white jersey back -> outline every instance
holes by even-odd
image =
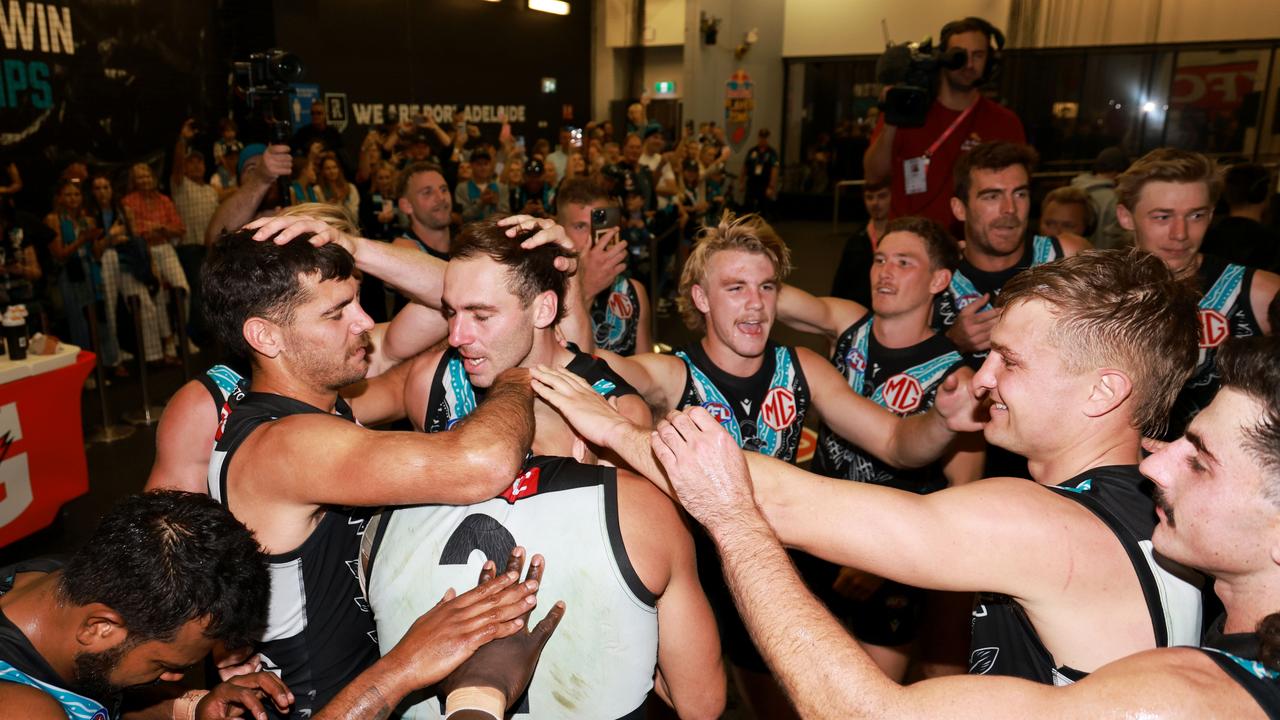
[[[484,560],[493,559],[501,569],[512,547],[519,545],[546,558],[547,570],[538,593],[539,605],[530,622],[536,623],[558,599],[567,603],[566,614],[544,650],[526,698],[515,709],[516,718],[576,718],[600,720],[626,717],[641,708],[652,686],[657,659],[656,598],[644,587],[627,558],[618,523],[616,472],[613,468],[582,465],[566,458],[535,458],[501,497],[471,506],[419,506],[386,511],[366,541],[372,545],[361,556],[361,576],[368,579],[367,594],[376,620],[381,653],[386,654],[404,635],[412,623],[452,587],[461,592],[474,587]],[[405,718],[441,718],[441,698],[431,697],[410,707]]]

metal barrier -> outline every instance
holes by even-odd
[[[141,298],[136,295],[127,295],[126,300],[134,319],[135,329],[135,336],[138,340],[139,381],[142,395],[142,408],[138,411],[134,411],[124,414],[123,419],[131,424],[148,426],[158,422],[163,408],[151,404],[148,383],[148,375],[146,355],[143,338],[143,331],[141,315]]]
[[[185,288],[179,287],[173,287],[169,292],[173,305],[173,315],[176,319],[176,328],[178,351],[181,362],[184,382],[190,381],[191,377],[190,366],[190,353],[187,333],[186,304],[187,292]]]
[[[135,433],[135,428],[131,425],[111,423],[106,394],[106,379],[102,360],[101,345],[98,331],[96,302],[84,308],[89,326],[92,349],[95,355],[95,375],[102,420],[101,426],[94,428],[86,437],[86,442],[109,444],[128,438]]]

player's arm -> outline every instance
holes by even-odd
[[[405,381],[403,396],[405,411],[414,428],[421,432],[425,430],[425,421],[432,384],[440,362],[443,357],[443,351],[431,351],[420,354],[407,364],[410,365]]]
[[[638,307],[636,308],[637,318],[636,353],[649,353],[653,351],[653,341],[651,325],[651,309],[648,295],[644,286],[635,280],[629,280],[636,295]]]
[[[864,174],[867,184],[879,184],[890,180],[892,173],[892,147],[895,141],[897,128],[885,122],[882,118],[863,157]]]
[[[1063,250],[1065,257],[1071,257],[1085,250],[1093,249],[1092,243],[1084,237],[1068,232],[1064,232],[1056,237]]]
[[[341,389],[340,393],[350,404],[355,417],[362,425],[370,426],[382,424],[403,418],[406,414],[404,398],[406,381],[412,362],[408,361],[399,363],[387,371],[374,377],[365,379]]]
[[[852,390],[843,376],[826,360],[807,348],[797,347],[796,351],[810,388],[810,393],[814,404],[826,424],[838,435],[894,467],[920,467],[940,458],[950,446],[956,435],[936,408],[903,419]],[[944,396],[941,388],[938,396]]]
[[[832,342],[846,329],[866,315],[867,309],[854,301],[831,297],[819,297],[791,285],[783,285],[778,297],[777,316],[781,322],[798,331],[822,335]]]
[[[241,476],[252,484],[248,499],[301,506],[322,505],[380,506],[424,503],[469,504],[495,497],[519,471],[532,437],[532,392],[525,370],[509,370],[502,373],[478,408],[449,433],[428,433],[373,431],[320,414],[293,415],[265,426],[248,437],[231,462],[254,471]]]
[[[1275,331],[1271,324],[1268,312],[1270,304],[1280,291],[1280,275],[1268,271],[1256,270],[1251,283],[1250,300],[1252,311],[1264,335],[1272,335]]]
[[[943,458],[943,474],[950,486],[954,487],[981,479],[985,468],[986,452],[986,442],[982,432],[970,432],[958,433]],[[967,386],[972,382],[973,371],[965,366],[961,366],[952,374],[962,386]]]
[[[53,696],[35,688],[14,682],[0,682],[0,706],[4,707],[7,715],[35,720],[67,720],[68,714]]]
[[[199,381],[193,380],[183,385],[170,399],[166,405],[156,429],[156,457],[144,489],[148,491],[163,488],[208,494],[207,480],[210,456],[219,421],[220,408],[216,407],[208,390]]]
[[[755,453],[745,454],[754,484],[756,502],[782,542],[837,564],[860,569],[906,584],[935,590],[1003,592],[1023,599],[1035,599],[1041,591],[1066,588],[1072,574],[1068,556],[1054,550],[1078,542],[1068,528],[1071,518],[1051,524],[1044,519],[1063,513],[1051,492],[1025,480],[1006,478],[985,480],[924,495],[876,485],[825,478]]]
[[[385,362],[397,363],[411,359],[446,338],[448,334],[448,324],[439,310],[414,302],[406,305],[389,323],[383,336],[381,346],[376,349],[383,354]]]
[[[751,635],[803,718],[967,718],[987,720],[993,717],[1114,718],[1150,717],[1191,719],[1208,717],[1261,718],[1266,716],[1244,689],[1228,678],[1202,651],[1186,648],[1151,650],[1109,664],[1072,686],[1056,687],[1016,678],[961,674],[901,686],[887,678],[858,644],[804,586],[781,546],[757,516],[755,520],[717,538],[729,585]]]
[[[634,387],[650,406],[665,410],[673,408],[678,401],[685,377],[683,362],[673,356],[647,352],[625,357],[604,349],[597,348],[595,352],[596,356],[607,362],[611,369]]]
[[[647,482],[619,469],[618,492],[620,526],[627,552],[641,578],[658,596],[658,666],[654,690],[684,718],[715,718],[720,716],[725,704],[725,677],[715,619],[699,582],[691,537],[672,501]]]

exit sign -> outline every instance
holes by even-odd
[[[676,83],[673,81],[657,81],[654,86],[656,95],[674,95],[676,92]]]

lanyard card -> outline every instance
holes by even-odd
[[[927,192],[927,171],[930,159],[926,156],[920,156],[904,160],[903,164],[905,193],[910,196]]]

